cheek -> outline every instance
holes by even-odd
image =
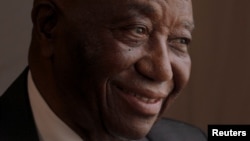
[[[190,76],[191,66],[191,61],[189,56],[188,56],[184,58],[186,59],[181,59],[177,57],[172,60],[173,63],[172,64],[173,77],[174,85],[174,89],[165,101],[164,101],[160,114],[159,114],[160,116],[164,114],[163,113],[168,107],[170,105],[175,101],[175,99],[183,88],[185,87],[188,82]]]
[[[132,48],[123,43],[118,41],[111,36],[107,35],[107,36],[99,38],[98,44],[92,46],[96,46],[97,50],[95,52],[94,57],[91,58],[92,62],[96,65],[96,70],[98,70],[98,73],[105,73],[105,75],[111,76],[120,73],[120,72],[125,70],[132,66],[140,57],[142,54],[141,48]]]
[[[174,77],[175,91],[174,93],[178,93],[185,87],[189,80],[191,69],[191,60],[189,55],[186,56],[182,58],[174,58],[172,66]]]

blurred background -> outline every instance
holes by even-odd
[[[165,117],[170,117],[190,123],[200,128],[206,133],[208,124],[250,124],[250,0],[193,0],[193,8],[196,27],[193,36],[193,41],[190,48],[190,52],[192,59],[192,71],[190,81],[187,87],[179,96],[176,101],[165,113]],[[32,0],[23,0],[21,1],[11,0],[0,2],[0,96],[23,70],[27,65],[27,56],[31,35],[31,30],[32,26],[30,16],[32,4]]]

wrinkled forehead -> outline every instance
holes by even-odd
[[[191,0],[54,0],[52,1],[57,1],[58,4],[66,9],[69,7],[78,7],[79,11],[84,9],[89,10],[94,12],[94,11],[98,12],[99,11],[103,13],[104,12],[105,13],[110,10],[114,10],[112,12],[123,10],[133,9],[142,10],[150,12],[154,12],[158,10],[158,11],[163,13],[166,12],[170,13],[168,12],[188,13],[192,12],[192,7]]]
[[[76,19],[84,17],[88,19],[98,20],[98,18],[106,20],[110,18],[121,17],[124,15],[135,14],[143,14],[147,16],[151,17],[155,19],[177,19],[183,17],[188,18],[187,21],[193,22],[192,8],[192,4],[191,0],[34,0],[37,1],[52,1],[63,13],[69,17],[73,17]]]
[[[120,6],[138,4],[145,4],[143,5],[157,3],[163,7],[169,6],[173,7],[177,7],[181,9],[184,9],[191,8],[191,0],[34,0],[34,3],[40,2],[44,2],[49,1],[55,4],[59,7],[67,9],[65,8],[68,7],[74,7],[81,6],[84,8],[94,8],[94,6],[95,6],[105,5],[104,9],[108,5],[111,7]],[[118,8],[120,7],[116,7]]]

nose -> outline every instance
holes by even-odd
[[[144,47],[146,53],[145,54],[135,65],[135,67],[138,73],[151,80],[156,81],[166,81],[171,80],[173,76],[173,72],[170,55],[168,49],[167,40],[164,36],[160,36],[160,35],[150,40],[146,47]]]

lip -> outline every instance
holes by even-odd
[[[113,92],[116,92],[113,94],[118,94],[121,99],[125,101],[131,109],[132,110],[136,111],[139,115],[140,114],[148,116],[153,116],[158,115],[159,111],[160,112],[163,101],[165,97],[164,98],[163,94],[158,94],[148,90],[134,90],[122,87],[123,86],[113,85],[112,86]]]

